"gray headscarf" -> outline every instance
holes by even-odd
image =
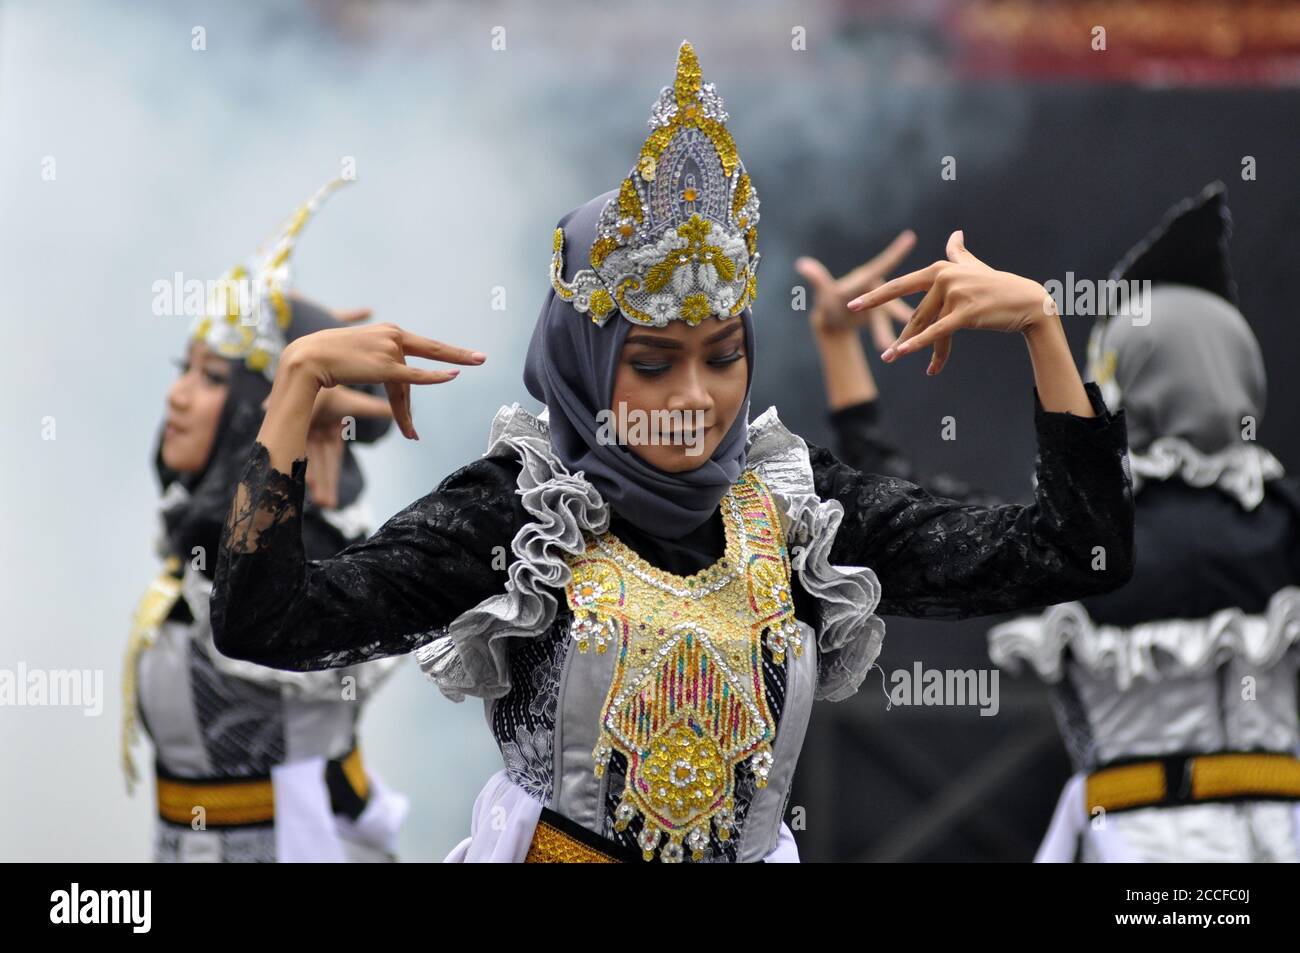
[[[1261,350],[1242,313],[1228,301],[1202,289],[1171,283],[1155,286],[1144,301],[1141,318],[1113,317],[1098,331],[1101,361],[1113,364],[1113,382],[1127,417],[1130,451],[1141,453],[1160,437],[1182,438],[1203,454],[1215,454],[1242,443],[1246,417],[1259,424],[1265,407],[1266,379]]]
[[[671,474],[649,464],[627,447],[599,440],[597,414],[611,407],[614,384],[623,342],[634,325],[617,313],[601,327],[550,288],[547,293],[526,357],[524,383],[530,394],[545,403],[549,411],[551,443],[562,463],[572,472],[581,471],[619,515],[637,527],[661,538],[679,539],[711,518],[723,496],[744,470],[755,350],[754,331],[750,309],[741,312],[747,356],[747,389],[740,412],[710,458],[694,470]],[[586,254],[596,237],[597,220],[606,203],[618,193],[612,191],[596,197],[565,215],[558,224],[564,231],[564,277],[569,280],[581,265],[573,259]]]

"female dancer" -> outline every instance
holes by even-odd
[[[1077,772],[1065,788],[1038,857],[1039,861],[1300,861],[1300,733],[1296,681],[1300,660],[1300,485],[1257,440],[1267,383],[1260,347],[1235,301],[1227,254],[1230,220],[1221,183],[1178,205],[1117,267],[1112,276],[1122,282],[1150,282],[1153,288],[1139,310],[1098,319],[1090,342],[1089,362],[1108,399],[1128,413],[1139,559],[1129,586],[994,627],[989,652],[999,665],[1027,665],[1050,685],[1062,734]]]
[[[1034,365],[1040,464],[1035,504],[980,509],[936,497],[904,481],[861,474],[786,430],[772,408],[751,423],[747,407],[754,364],[758,198],[727,130],[721,100],[684,42],[674,84],[661,92],[640,157],[622,185],[566,214],[553,234],[550,289],[531,340],[523,379],[547,412],[537,417],[515,405],[497,414],[484,457],[458,470],[364,541],[332,559],[308,561],[301,545],[306,436],[318,392],[339,383],[383,381],[402,433],[418,440],[410,414],[409,385],[447,382],[458,372],[408,367],[409,355],[477,365],[485,356],[389,325],[331,330],[299,339],[286,352],[222,539],[212,605],[217,646],[228,655],[293,670],[314,670],[412,651],[448,697],[481,696],[507,765],[479,795],[470,834],[449,860],[796,860],[797,852],[782,815],[813,699],[851,696],[879,651],[885,628],[875,611],[952,618],[1111,590],[1127,578],[1131,552],[1131,489],[1123,464],[1125,425],[1079,377],[1041,285],[979,264],[953,236],[949,259],[926,271],[927,307],[945,319],[941,348],[959,326],[1021,331]],[[1098,545],[1110,554],[1105,572],[1091,568]]]
[[[208,315],[196,323],[179,376],[168,393],[168,416],[159,438],[156,465],[164,490],[160,552],[166,565],[137,612],[125,669],[124,763],[130,784],[137,778],[130,754],[136,708],[156,750],[158,823],[154,858],[164,861],[271,861],[388,859],[407,804],[363,767],[355,737],[361,706],[393,666],[388,662],[312,674],[289,673],[228,659],[213,649],[208,608],[216,546],[238,475],[260,425],[282,339],[343,325],[326,311],[288,293],[288,260],[297,234],[335,182],[310,199],[249,271],[255,294],[239,296],[239,270],[224,278]],[[387,429],[387,404],[383,399],[340,387],[313,415],[311,496],[302,525],[304,546],[312,557],[326,558],[366,534],[359,502],[362,477],[343,435],[343,417],[355,420],[355,440],[374,441]]]

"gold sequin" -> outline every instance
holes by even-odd
[[[618,199],[619,211],[622,217],[639,221],[643,218],[643,212],[640,198],[630,178],[624,180],[621,186]]]
[[[642,816],[641,848],[646,859],[679,860],[685,845],[698,858],[712,826],[725,839],[734,821],[735,770],[748,760],[760,788],[766,784],[776,726],[766,700],[762,667],[764,638],[782,648],[773,657],[782,665],[786,637],[797,630],[790,587],[790,565],[777,505],[762,480],[750,469],[741,476],[721,502],[727,549],[719,562],[688,578],[667,573],[646,562],[612,534],[588,535],[583,554],[568,558],[572,575],[565,594],[574,615],[572,634],[581,653],[610,640],[618,663],[602,710],[600,739],[593,755],[598,776],[615,750],[627,757],[628,772],[616,818],[620,830],[636,815]],[[796,636],[790,648],[797,654],[802,650]]]
[[[581,269],[566,282],[562,266],[551,265],[551,281],[558,294],[600,326],[617,309],[632,323],[659,327],[676,318],[697,325],[702,311],[699,295],[707,302],[707,313],[722,318],[737,314],[753,299],[752,282],[758,259],[755,225],[758,221],[758,197],[727,128],[723,102],[711,84],[704,84],[698,59],[689,42],[680,46],[673,85],[662,90],[651,112],[650,127],[631,172],[620,184],[616,198],[603,207],[589,255],[591,269]],[[673,227],[689,241],[685,249],[672,239]]]

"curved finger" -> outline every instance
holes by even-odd
[[[405,354],[465,365],[481,365],[486,359],[486,355],[480,351],[448,344],[401,329],[401,344]]]
[[[384,384],[392,410],[394,420],[402,434],[409,439],[418,439],[414,427],[411,412],[409,397],[409,385],[395,381],[389,381]]]
[[[886,282],[875,289],[849,302],[847,306],[850,310],[857,311],[878,307],[903,295],[928,290],[933,284],[942,270],[951,263],[945,262],[935,262],[930,266]]]
[[[461,372],[457,369],[428,369],[403,365],[394,371],[393,378],[396,382],[407,385],[414,384],[439,384],[454,380]]]
[[[932,376],[940,373],[947,362],[951,352],[952,336],[947,336],[936,341],[931,361],[927,369],[927,374]]]
[[[943,293],[936,285],[928,291],[897,339],[882,353],[882,359],[890,363],[898,356],[916,349],[910,343],[930,326],[941,311],[943,300]]]
[[[933,344],[938,340],[945,337],[950,337],[960,326],[949,317],[945,317],[935,322],[906,341],[897,346],[895,354],[899,356],[917,351]]]
[[[404,404],[405,411],[412,435],[415,440],[419,441],[419,436],[413,421],[413,412],[411,400],[411,390],[409,381],[398,384]]]
[[[946,245],[946,254],[949,260],[955,263],[973,263],[982,264],[978,258],[965,247],[964,230],[957,230],[951,234]]]
[[[877,279],[892,272],[912,250],[916,243],[916,234],[908,228],[896,236],[888,246],[868,261],[854,269],[843,279],[847,285],[856,285],[866,280]]]

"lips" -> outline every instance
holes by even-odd
[[[670,438],[675,442],[680,441],[689,441],[706,435],[713,429],[712,425],[704,427],[702,430],[682,431],[674,431],[669,434]]]

